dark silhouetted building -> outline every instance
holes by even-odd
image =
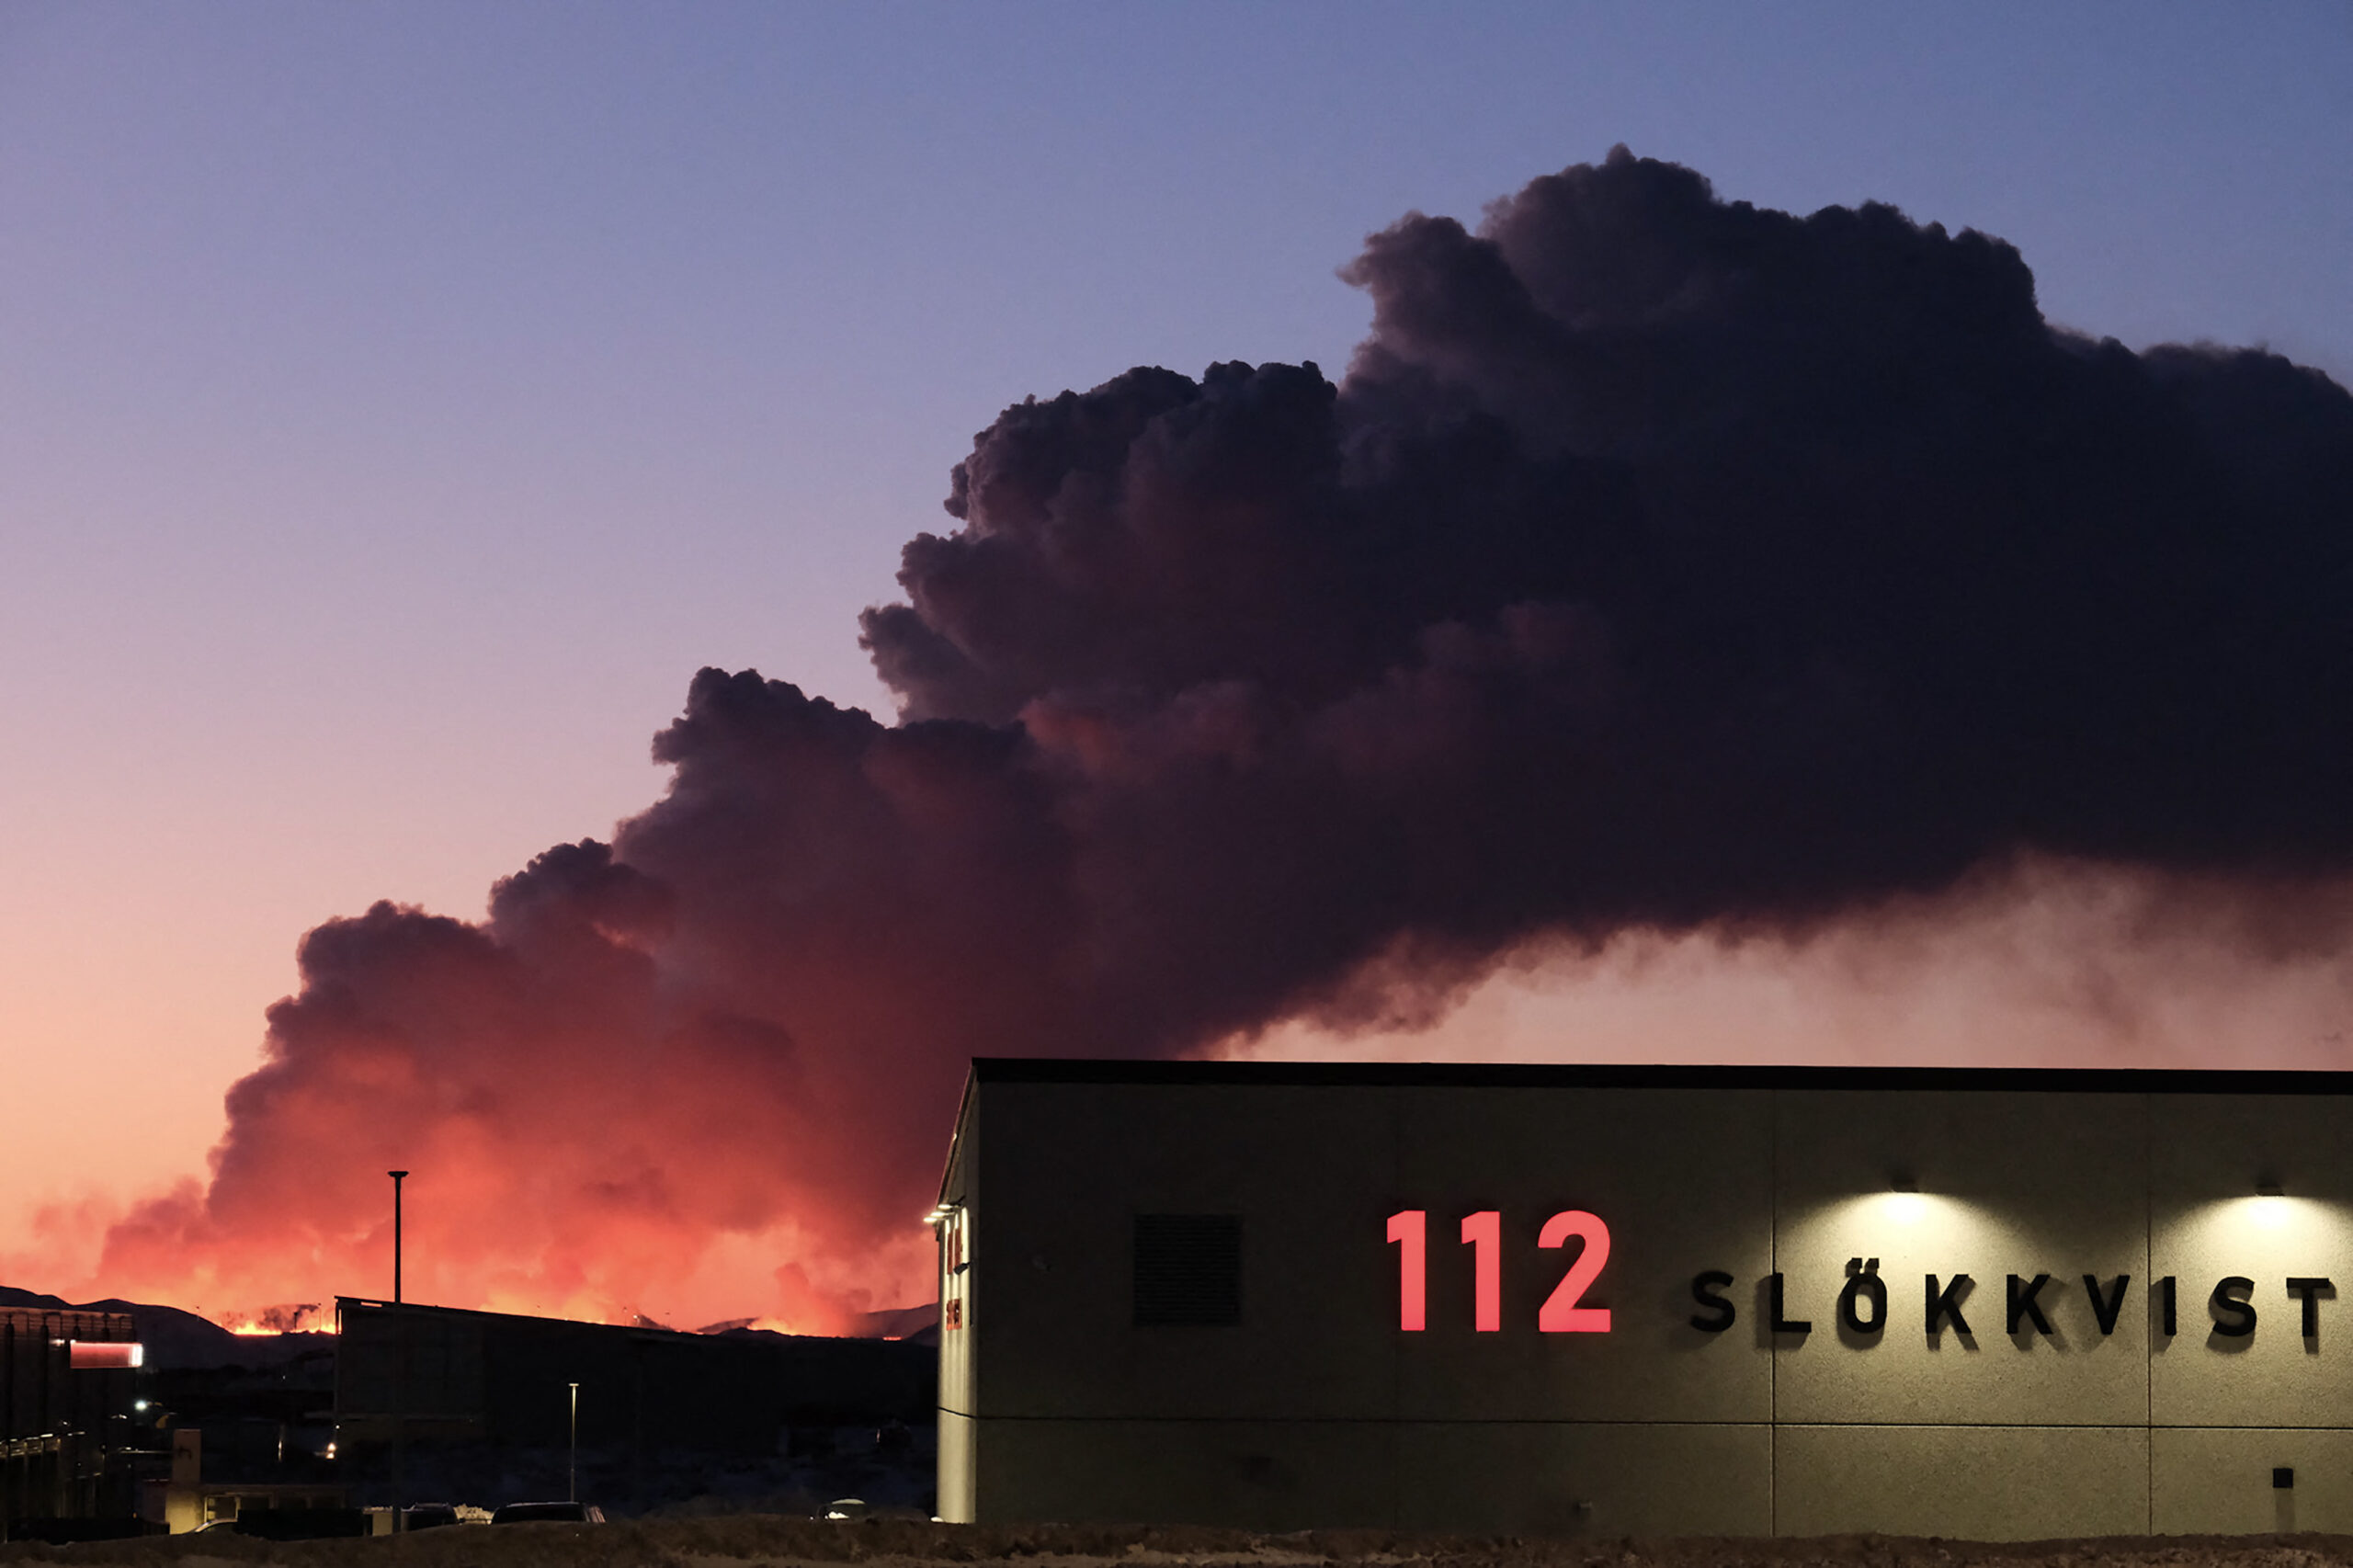
[[[928,1422],[936,1401],[936,1349],[923,1342],[794,1336],[745,1329],[705,1335],[340,1297],[335,1399],[336,1442],[347,1474],[371,1500],[389,1484],[394,1465],[407,1463],[420,1475],[453,1474],[433,1456],[456,1454],[460,1500],[512,1501],[488,1483],[500,1474],[540,1477],[514,1483],[535,1497],[559,1495],[574,1419],[571,1385],[577,1383],[578,1449],[612,1462],[621,1492],[597,1500],[636,1507],[649,1502],[649,1476],[687,1460],[772,1459],[790,1452],[796,1432],[861,1428]]]
[[[129,1460],[140,1436],[134,1420],[135,1381],[142,1357],[129,1313],[11,1307],[0,1309],[0,1524],[11,1536],[37,1529],[51,1534],[53,1522],[132,1520],[138,1512],[138,1481]]]

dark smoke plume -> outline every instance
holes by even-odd
[[[1891,901],[1930,898],[2020,857],[2121,868],[2230,891],[2235,942],[2274,895],[2319,918],[2264,940],[2338,944],[2353,826],[2353,397],[2269,353],[2193,347],[2135,352],[2046,324],[2018,252],[1874,205],[1798,217],[1717,200],[1699,175],[1619,152],[1498,202],[1479,230],[1415,214],[1372,239],[1343,276],[1372,298],[1374,329],[1336,388],[1313,365],[1213,365],[1199,381],[1154,368],[1006,411],[952,474],[954,530],[905,547],[903,603],[867,612],[863,637],[904,712],[890,725],[752,674],[703,670],[655,754],[676,769],[669,796],[602,843],[560,846],[500,885],[479,925],[382,905],[305,938],[302,993],[271,1009],[267,1063],[235,1087],[210,1186],[150,1204],[112,1233],[103,1275],[286,1295],[375,1276],[383,1167],[414,1166],[425,1295],[604,1312],[632,1305],[741,1237],[787,1237],[775,1311],[803,1324],[839,1321],[860,1284],[920,1292],[920,1213],[970,1054],[1187,1052],[1302,1014],[1347,1023],[1431,1013],[1504,955],[1537,939],[1594,949],[1626,931],[1796,938]]]

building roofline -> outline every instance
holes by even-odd
[[[966,1094],[984,1084],[1057,1084],[1118,1085],[1578,1088],[1851,1091],[2024,1092],[2086,1094],[2353,1095],[2353,1072],[2316,1070],[1722,1065],[1682,1064],[1188,1061],[1031,1058],[973,1058]]]
[[[666,1339],[721,1342],[723,1336],[643,1324],[617,1324],[593,1321],[445,1306],[410,1301],[397,1302],[377,1298],[337,1295],[335,1299],[339,1321],[346,1308],[424,1316],[464,1318],[495,1323],[553,1325]]]
[[[936,1205],[945,1207],[950,1200],[949,1186],[955,1170],[961,1141],[972,1112],[974,1096],[982,1078],[981,1068],[983,1062],[1013,1061],[1025,1059],[976,1059],[972,1062],[960,1097],[960,1102],[938,1187]]]

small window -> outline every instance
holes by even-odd
[[[1139,1326],[1230,1326],[1241,1322],[1241,1218],[1236,1215],[1140,1214],[1134,1217],[1133,1286],[1133,1323]]]

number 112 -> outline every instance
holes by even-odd
[[[1559,1249],[1573,1236],[1584,1245],[1538,1312],[1538,1328],[1544,1333],[1610,1333],[1610,1309],[1578,1305],[1608,1261],[1610,1245],[1608,1225],[1597,1215],[1586,1210],[1564,1210],[1552,1216],[1540,1230],[1536,1244],[1545,1249]],[[1491,1210],[1465,1215],[1461,1223],[1461,1241],[1473,1249],[1473,1328],[1488,1334],[1501,1330],[1501,1213]],[[1400,1247],[1400,1329],[1404,1332],[1421,1332],[1427,1329],[1427,1210],[1404,1210],[1387,1218],[1387,1240]]]

